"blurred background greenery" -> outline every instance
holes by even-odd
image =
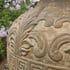
[[[19,10],[10,11],[9,9],[4,7],[5,3],[6,4],[5,0],[0,0],[0,60],[1,60],[6,57],[6,45],[7,47],[6,43],[7,45],[6,37],[8,36],[2,36],[1,33],[3,32],[4,35],[6,31],[7,34],[7,31],[10,27],[11,26],[13,21],[19,16],[26,11],[26,4],[24,3],[19,4],[21,5],[21,9]],[[26,1],[27,5],[31,2],[29,0]],[[11,2],[10,1],[10,3],[11,3]]]

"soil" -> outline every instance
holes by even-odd
[[[0,62],[0,70],[3,70],[6,63],[6,59],[5,59],[1,61]]]

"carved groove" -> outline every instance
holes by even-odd
[[[53,60],[57,62],[62,60],[63,56],[59,51],[59,50],[62,46],[63,45],[69,43],[70,43],[70,34],[63,34],[59,36],[54,39],[50,46],[49,51],[49,57]]]
[[[44,20],[46,21],[45,26],[48,27],[53,26],[54,22],[54,19],[50,17],[48,17]]]
[[[15,44],[16,40],[15,42],[17,32],[15,31],[18,29],[14,28],[13,28],[9,35],[8,39],[8,43],[10,47],[14,48],[15,46]]]

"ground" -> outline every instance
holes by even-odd
[[[6,70],[7,70],[5,67],[6,64],[6,59],[2,60],[4,61],[0,61],[0,70],[4,70],[4,67],[5,69]]]

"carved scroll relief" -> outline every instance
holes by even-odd
[[[46,38],[43,34],[40,33],[42,32],[31,32],[29,36],[25,39],[24,38],[23,44],[21,48],[22,52],[23,55],[27,55],[31,48],[33,48],[33,53],[36,57],[40,58],[46,55],[46,50],[48,46],[48,44]]]

